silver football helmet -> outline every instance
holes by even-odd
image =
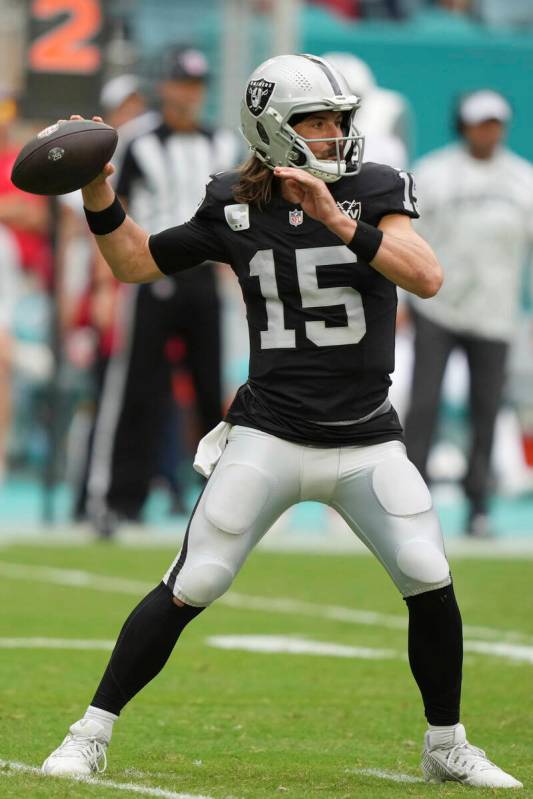
[[[361,168],[364,140],[354,125],[354,116],[360,104],[360,99],[351,92],[344,77],[324,59],[313,55],[278,55],[261,64],[252,74],[247,83],[241,105],[241,128],[243,135],[258,158],[272,169],[277,166],[296,166],[327,182],[334,182],[342,177],[357,174]],[[296,132],[291,125],[292,117],[323,110],[343,112],[343,136],[339,138],[305,139]],[[311,141],[331,141],[336,143],[336,160],[317,159],[307,144]]]

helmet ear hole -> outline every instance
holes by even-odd
[[[256,125],[257,131],[259,135],[259,136],[264,143],[268,145],[270,141],[269,137],[264,127],[261,122],[257,122]]]
[[[293,148],[289,155],[289,159],[292,165],[298,167],[304,166],[307,160],[305,153],[300,150]]]

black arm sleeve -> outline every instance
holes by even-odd
[[[150,251],[159,269],[166,275],[170,275],[201,263],[207,260],[228,262],[230,260],[222,240],[213,233],[212,225],[196,216],[186,223],[150,236],[148,242]]]

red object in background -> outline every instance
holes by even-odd
[[[196,400],[196,395],[192,378],[188,370],[183,367],[187,352],[186,344],[182,338],[177,336],[169,339],[165,345],[165,354],[167,359],[173,368],[172,381],[173,397],[182,409],[189,408],[194,408]]]
[[[315,4],[326,6],[334,13],[350,19],[356,19],[360,18],[359,0],[314,0]]]
[[[9,226],[15,236],[19,249],[21,262],[24,269],[37,275],[45,285],[49,285],[52,269],[52,256],[50,244],[48,238],[43,234],[19,229]],[[11,181],[11,174],[12,168],[18,154],[18,150],[8,149],[0,153],[0,198],[11,196],[24,198],[25,202],[44,205],[48,202],[46,198],[26,193],[15,187]]]
[[[522,440],[524,454],[526,462],[528,466],[533,467],[533,433],[529,434],[524,434]]]
[[[174,365],[176,365],[184,359],[186,355],[186,345],[182,338],[176,337],[172,337],[165,343],[165,354],[167,359]]]

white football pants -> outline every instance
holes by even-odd
[[[249,553],[286,509],[303,500],[318,501],[336,509],[354,532],[384,566],[403,596],[412,596],[448,585],[451,581],[439,523],[428,489],[416,468],[407,458],[404,445],[399,440],[374,445],[323,448],[293,443],[251,428],[234,425],[229,434],[227,444],[193,512],[181,551],[163,579],[175,596],[187,604],[198,607],[207,606],[227,591]]]

